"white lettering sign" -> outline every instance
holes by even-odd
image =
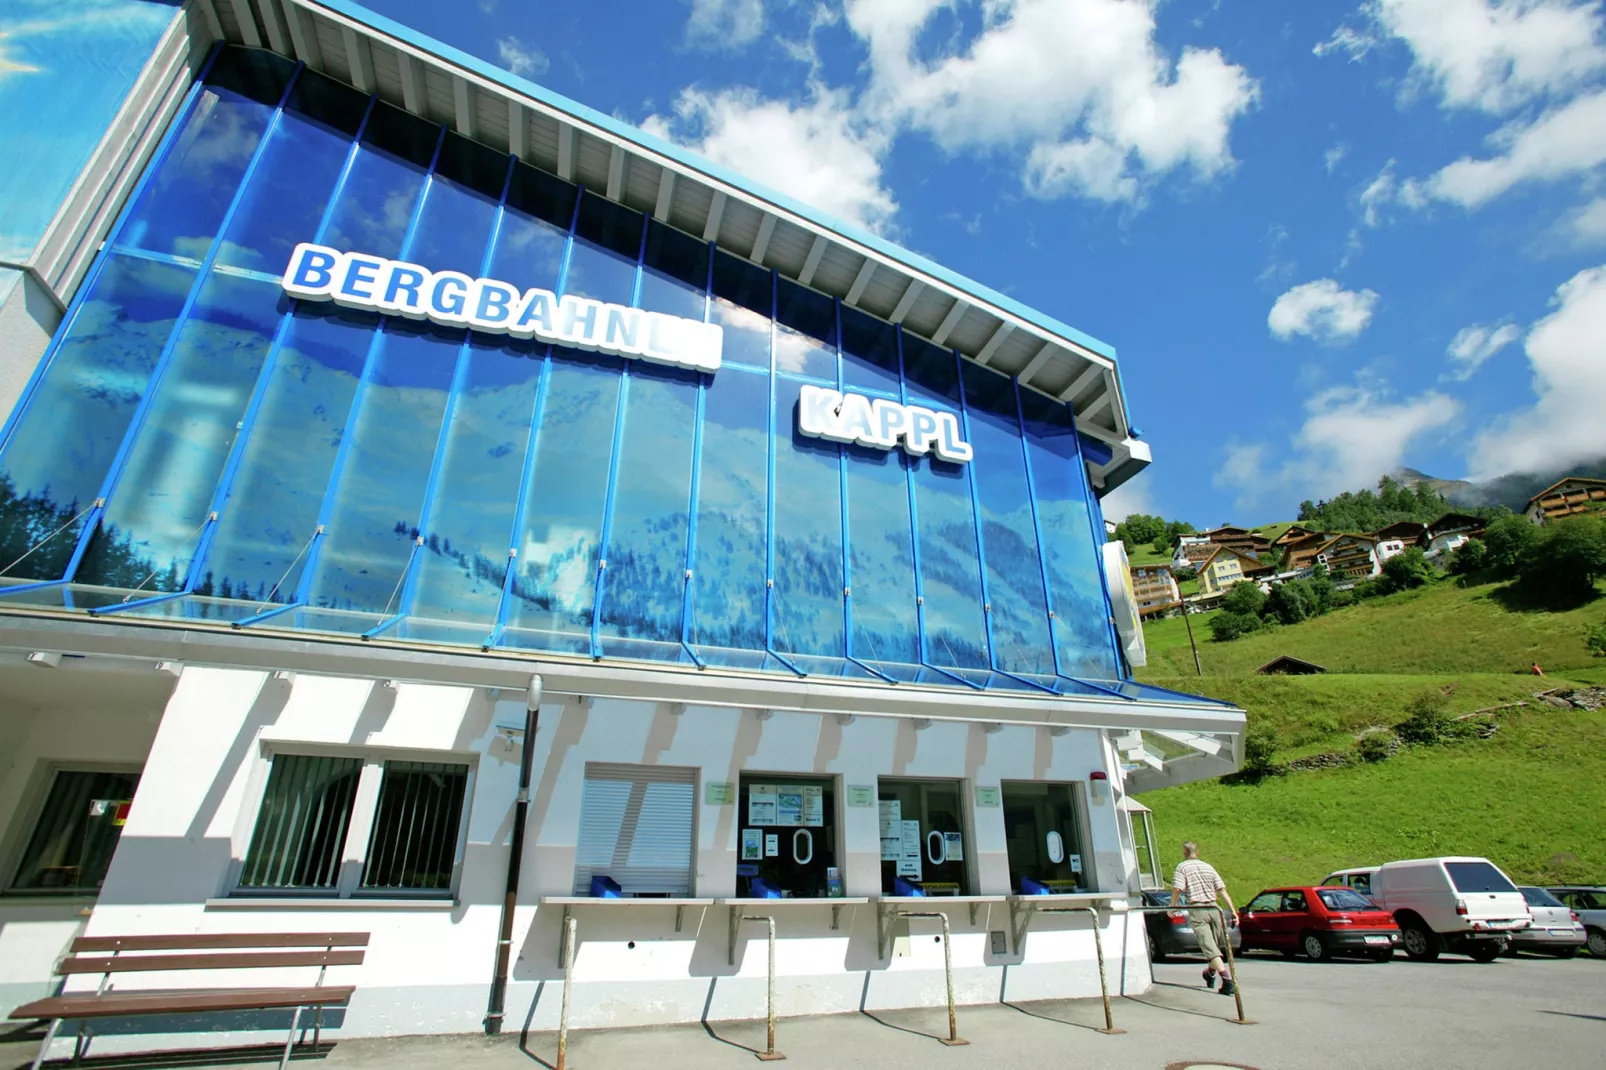
[[[721,364],[722,332],[721,326],[569,295],[559,296],[540,288],[521,290],[497,279],[475,278],[450,270],[436,272],[411,263],[304,243],[297,245],[281,280],[284,291],[300,299],[334,302],[347,307],[428,320],[447,327],[460,327],[710,372],[717,370]]]
[[[801,390],[798,409],[798,428],[803,434],[832,441],[890,449],[899,444],[911,455],[920,456],[933,451],[938,458],[951,463],[964,463],[973,459],[973,449],[961,436],[957,417],[953,414],[858,394],[805,385]]]

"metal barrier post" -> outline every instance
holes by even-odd
[[[577,931],[577,919],[566,914],[564,920],[563,982],[557,1055],[554,1070],[566,1070],[566,1058],[569,1024],[569,1009],[576,935]]]
[[[1147,906],[1128,907],[1128,913],[1141,914],[1186,912],[1190,910],[1215,910],[1221,914],[1226,937],[1225,941],[1224,958],[1234,983],[1234,994],[1238,1018],[1224,1019],[1232,1024],[1247,1025],[1256,1024],[1254,1020],[1247,1019],[1244,1015],[1242,996],[1242,984],[1237,972],[1232,946],[1230,927],[1227,926],[1225,910],[1218,905],[1202,905],[1197,907]]]
[[[908,918],[927,917],[935,917],[941,921],[943,932],[942,939],[944,951],[946,996],[949,1028],[949,1035],[947,1039],[939,1038],[939,1042],[947,1046],[961,1046],[968,1045],[968,1041],[958,1037],[957,1032],[955,1002],[951,958],[951,932],[947,914],[942,912],[921,912],[899,911],[897,915]]]
[[[767,925],[768,958],[767,967],[767,1049],[763,1052],[755,1053],[757,1058],[763,1061],[776,1061],[785,1059],[785,1055],[775,1050],[775,1027],[776,1021],[775,998],[775,953],[776,925],[773,916],[761,915],[739,915],[739,921],[764,921]],[[733,908],[732,945],[731,959],[734,965],[734,941],[735,925],[738,917]]]
[[[1106,1026],[1096,1031],[1109,1035],[1124,1034],[1125,1030],[1114,1027],[1102,946],[1099,917],[1096,908],[1086,907],[1040,908],[1028,905],[1025,916],[1022,920],[1016,951],[1021,952],[1020,944],[1029,925],[1031,916],[1038,913],[1051,914],[1077,914],[1086,913],[1091,916],[1102,999]]]

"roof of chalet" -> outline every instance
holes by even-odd
[[[1427,526],[1426,534],[1430,539],[1442,534],[1483,529],[1487,523],[1483,518],[1471,515],[1450,512],[1445,514]]]
[[[1179,545],[1177,552],[1181,554],[1184,560],[1197,564],[1209,559],[1217,550],[1223,548],[1218,545],[1204,540],[1204,542],[1185,542]]]
[[[1567,477],[1538,492],[1528,500],[1527,507],[1531,507],[1536,502],[1546,497],[1559,488],[1569,484],[1583,484],[1591,486],[1606,486],[1606,479],[1602,479],[1586,477]]]
[[[1427,528],[1426,524],[1414,521],[1399,521],[1381,528],[1371,534],[1380,541],[1385,539],[1409,537],[1414,538],[1420,538],[1425,535]]]
[[[1256,670],[1257,674],[1273,674],[1306,675],[1326,672],[1325,667],[1297,658],[1287,655],[1282,655],[1263,665]]]
[[[1272,542],[1274,546],[1284,546],[1321,534],[1312,529],[1296,524],[1290,526]]]
[[[1198,568],[1202,571],[1220,554],[1227,553],[1248,562],[1256,569],[1269,568],[1253,554],[1243,552],[1232,547],[1218,544],[1212,544],[1210,554],[1199,562]]]

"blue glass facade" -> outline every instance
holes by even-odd
[[[1099,555],[1104,533],[1070,409],[988,369],[609,200],[265,52],[225,48],[210,63],[86,281],[0,447],[0,599],[110,614],[482,647],[985,689],[1136,697],[1117,652]],[[712,375],[289,298],[279,276],[300,241],[720,324],[724,364]],[[970,464],[821,440],[798,433],[795,408],[805,384],[951,412],[975,451]]]

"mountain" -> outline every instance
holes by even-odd
[[[1509,473],[1484,482],[1441,479],[1410,468],[1401,468],[1392,473],[1393,477],[1409,487],[1424,482],[1455,504],[1467,507],[1503,505],[1517,512],[1523,511],[1532,496],[1562,479],[1572,476],[1592,478],[1606,478],[1606,456],[1593,460],[1535,473]]]

